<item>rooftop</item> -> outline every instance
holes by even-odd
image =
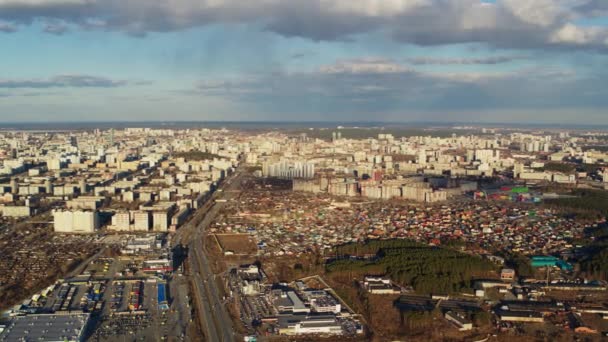
[[[7,326],[5,330],[0,335],[0,341],[80,341],[89,319],[89,314],[82,313],[72,314],[59,314],[39,314],[15,317]]]

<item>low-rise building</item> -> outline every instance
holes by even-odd
[[[364,289],[368,291],[369,293],[374,294],[398,294],[401,292],[399,288],[391,284],[391,280],[387,278],[375,277],[365,277],[363,284]]]
[[[343,330],[341,326],[334,315],[283,315],[278,317],[279,327],[279,333],[283,335],[293,335],[316,334],[339,335],[343,334]]]
[[[310,308],[306,307],[304,303],[297,294],[296,292],[292,291],[279,291],[275,296],[274,300],[274,304],[278,311],[282,313],[295,313],[293,314],[302,313],[310,313]]]
[[[53,314],[33,314],[22,316],[13,317],[0,334],[0,341],[22,341],[75,342],[79,342],[83,340],[85,331],[89,321],[89,313],[55,313]]]
[[[506,268],[501,270],[501,280],[506,281],[512,281],[516,278],[515,277],[516,274],[514,269],[510,269]]]
[[[466,331],[471,330],[473,329],[473,325],[471,321],[463,315],[461,314],[456,313],[452,311],[449,311],[445,313],[445,319],[452,323],[461,331]]]

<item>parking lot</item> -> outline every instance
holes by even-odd
[[[96,332],[95,337],[98,341],[115,341],[119,339],[154,341],[166,340],[170,334],[167,324],[167,310],[159,310],[157,299],[157,281],[153,277],[147,280],[125,281],[115,281],[109,289],[107,296],[109,304],[101,319],[100,325]]]

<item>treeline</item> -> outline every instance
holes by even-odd
[[[398,248],[415,247],[426,246],[414,241],[402,239],[393,239],[389,240],[370,240],[364,243],[350,243],[334,247],[337,256],[351,255],[352,256],[361,256],[373,254],[378,254],[379,251],[384,248]]]
[[[507,259],[507,266],[513,268],[519,276],[526,277],[531,277],[535,275],[535,271],[531,264],[531,260],[527,257],[521,254],[509,254],[504,257]]]
[[[481,277],[488,276],[495,271],[495,265],[488,260],[444,248],[433,247],[406,240],[387,240],[383,241],[375,240],[365,244],[341,246],[340,249],[367,254],[376,252],[377,258],[373,260],[341,259],[326,265],[327,272],[350,272],[361,276],[367,274],[385,274],[398,284],[411,285],[418,293],[427,294],[448,294],[471,289],[473,277]]]
[[[577,166],[577,171],[582,172],[592,173],[597,171],[598,169],[602,167],[602,165],[598,164],[581,164]]]
[[[545,200],[545,204],[551,207],[559,209],[566,209],[575,211],[575,213],[584,218],[594,219],[602,217],[608,216],[608,192],[599,190],[585,189],[577,189],[571,194],[577,198],[569,198],[551,199]]]
[[[603,247],[593,254],[587,259],[581,262],[581,271],[585,272],[590,275],[604,280],[608,279],[608,247]]]
[[[218,158],[222,158],[219,155],[207,152],[199,151],[189,151],[187,152],[178,152],[174,154],[175,159],[176,158],[184,158],[189,161],[195,161],[212,160]]]
[[[585,247],[586,252],[589,256],[581,262],[581,270],[591,276],[606,280],[608,277],[608,226],[602,225],[592,231],[590,235],[593,237],[593,242]]]
[[[563,163],[549,162],[551,163],[546,163],[541,169],[545,171],[549,171],[565,173],[572,173],[576,170],[576,166],[572,164]]]
[[[608,152],[608,145],[587,145],[589,146],[584,146],[583,149],[585,151],[594,150],[600,152]]]

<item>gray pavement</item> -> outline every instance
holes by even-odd
[[[241,184],[240,180],[242,173],[238,169],[233,175],[229,176],[216,192],[210,197],[203,207],[196,212],[193,219],[176,232],[173,239],[174,246],[181,244],[189,246],[189,255],[187,259],[191,273],[194,289],[194,304],[198,306],[199,319],[207,340],[228,342],[237,340],[231,319],[226,310],[211,267],[203,245],[203,238],[205,232],[223,206],[223,202],[216,202],[215,199],[231,199],[236,197]]]

